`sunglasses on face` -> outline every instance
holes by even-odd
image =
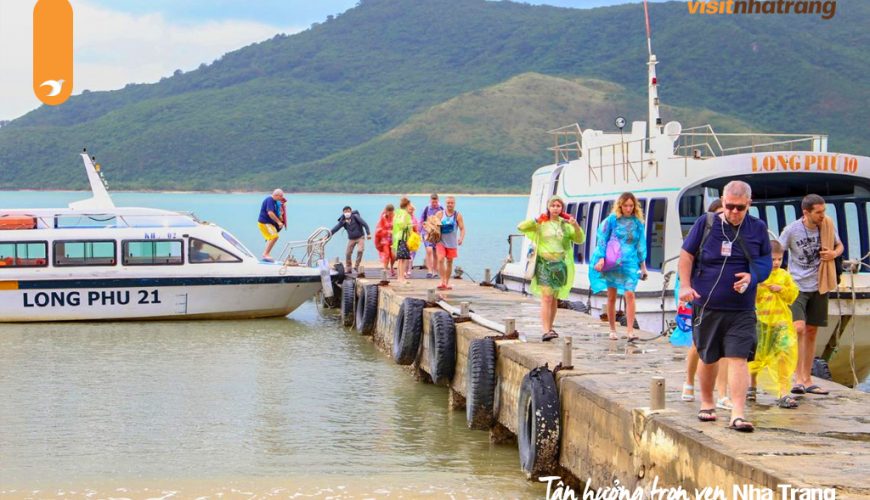
[[[727,210],[732,211],[736,211],[741,212],[747,209],[747,205],[743,204],[725,204],[724,207]]]

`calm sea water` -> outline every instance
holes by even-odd
[[[406,497],[543,498],[543,484],[527,482],[520,471],[516,446],[491,446],[486,432],[467,430],[464,413],[447,410],[447,389],[418,383],[363,338],[343,330],[335,312],[320,314],[311,300],[287,318],[247,321],[229,321],[0,325],[0,498],[69,496],[151,498],[218,496],[232,497],[313,495],[340,498]],[[470,228],[459,262],[477,276],[485,266],[496,268],[506,246],[500,244],[524,212],[524,199],[459,197],[458,204]],[[255,251],[262,245],[254,222],[262,195],[117,193],[117,204],[189,210],[230,230]],[[305,237],[315,226],[333,224],[345,203],[356,207],[373,226],[382,206],[396,197],[372,196],[308,195],[290,197],[291,237]],[[58,207],[82,197],[82,193],[0,192],[0,207]],[[328,247],[332,256],[343,253],[344,236]],[[425,198],[413,200],[422,208]]]

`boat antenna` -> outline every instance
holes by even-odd
[[[658,84],[655,67],[657,63],[657,59],[651,48],[651,32],[648,5],[647,0],[644,0],[644,8],[648,50],[648,89],[649,111],[649,138],[652,139],[662,135],[662,122],[659,111],[659,100],[657,90]]]

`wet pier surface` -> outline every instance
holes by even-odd
[[[673,347],[666,338],[647,332],[639,332],[642,341],[608,340],[608,324],[587,314],[560,308],[554,325],[561,337],[573,337],[572,370],[560,370],[556,377],[561,407],[561,438],[560,465],[576,484],[590,483],[594,488],[612,487],[615,480],[630,489],[642,488],[647,496],[653,487],[684,488],[692,498],[696,489],[720,487],[726,498],[735,498],[735,488],[768,488],[780,499],[786,485],[796,488],[836,488],[837,498],[870,498],[870,395],[819,378],[813,381],[831,392],[826,396],[806,395],[798,397],[800,405],[796,410],[776,407],[774,395],[760,393],[756,403],[747,402],[747,418],[755,424],[755,433],[739,433],[727,428],[730,412],[718,409],[718,422],[701,422],[696,418],[700,403],[681,401],[686,349]],[[517,396],[522,378],[529,370],[547,363],[551,369],[562,360],[563,340],[542,343],[538,299],[475,284],[467,280],[451,280],[452,290],[438,291],[439,298],[454,306],[468,301],[472,312],[499,323],[510,317],[516,320],[516,329],[526,340],[498,340],[497,376],[499,380],[497,417],[500,429],[517,433]],[[405,297],[426,299],[429,290],[438,286],[438,279],[425,279],[417,269],[409,285],[394,279],[379,288],[379,319],[373,340],[387,351],[392,343],[392,321]],[[456,374],[449,386],[450,392],[464,397],[467,348],[470,340],[498,334],[472,322],[456,323],[457,343]],[[665,410],[650,411],[651,377],[665,377]],[[357,279],[357,286],[381,282],[381,272],[372,264],[365,266],[371,278]],[[429,371],[423,351],[414,367]],[[426,308],[427,315],[439,308]],[[625,327],[617,329],[624,338]]]

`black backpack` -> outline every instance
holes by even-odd
[[[714,218],[717,214],[707,211],[705,219],[705,225],[700,244],[695,254],[693,269],[693,275],[697,277],[699,272],[703,248],[711,232]],[[752,268],[753,260],[743,239],[739,234],[736,240],[749,264],[749,271],[751,275],[753,272]]]

